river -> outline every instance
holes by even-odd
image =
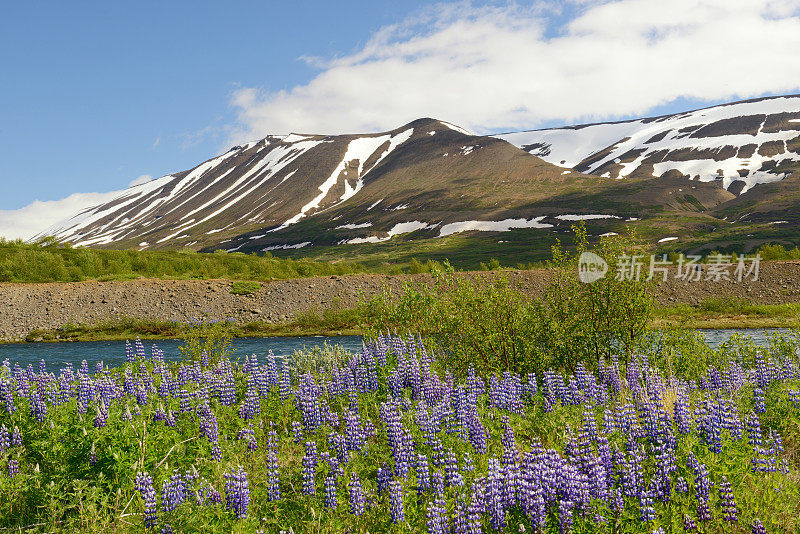
[[[39,360],[44,360],[52,372],[70,362],[77,366],[82,360],[86,360],[92,370],[99,361],[112,367],[125,362],[125,341],[94,341],[89,342],[36,343],[22,343],[0,344],[0,362],[7,359],[12,363],[18,362],[23,368],[32,363],[37,368]],[[316,336],[310,337],[237,338],[231,341],[231,348],[235,350],[233,358],[256,354],[262,362],[270,350],[278,357],[282,358],[290,355],[296,350],[326,343],[339,345],[346,349],[353,351],[360,350],[362,342],[361,336],[347,336],[329,337]],[[757,345],[765,345],[771,332],[785,332],[787,329],[719,329],[717,330],[701,330],[709,344],[714,347],[727,340],[734,334],[740,334],[751,337]],[[166,360],[177,360],[181,357],[179,349],[183,340],[171,339],[144,342],[148,355],[153,344],[157,345],[165,354]]]

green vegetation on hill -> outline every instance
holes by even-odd
[[[261,255],[250,255],[239,253],[226,253],[204,254],[187,250],[177,251],[148,251],[75,248],[50,241],[33,244],[0,240],[0,282],[68,282],[95,279],[103,281],[140,278],[207,279],[222,278],[244,280],[262,280],[349,274],[366,271],[364,267],[352,262],[324,262],[275,258],[268,253]]]
[[[177,251],[149,251],[76,248],[47,239],[37,243],[9,242],[0,238],[0,282],[68,282],[94,279],[102,281],[133,279],[137,278],[263,280],[366,273],[393,274],[418,274],[440,269],[445,260],[457,270],[495,270],[503,268],[529,269],[547,266],[552,247],[558,243],[570,251],[577,247],[572,232],[562,227],[545,230],[535,229],[517,229],[506,232],[471,232],[439,238],[415,239],[399,236],[384,242],[335,246],[319,246],[255,254],[215,252],[201,253],[186,249]],[[586,221],[587,241],[595,245],[602,235],[612,232],[622,234],[634,231],[650,244],[645,253],[667,254],[760,253],[763,260],[800,260],[800,234],[789,225],[754,224],[748,225],[726,223],[704,216],[682,219],[680,228],[674,221],[657,218],[634,221]],[[677,241],[656,245],[657,240],[667,235],[683,236]]]

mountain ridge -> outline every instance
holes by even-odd
[[[234,147],[188,170],[175,173],[123,190],[112,201],[86,209],[45,232],[73,245],[118,248],[193,248],[197,250],[264,251],[383,242],[392,238],[421,239],[442,237],[462,232],[497,232],[518,229],[553,231],[573,220],[621,221],[669,213],[702,213],[713,216],[718,208],[736,211],[736,198],[759,199],[759,188],[771,183],[779,192],[781,183],[800,167],[800,94],[754,99],[655,117],[481,136],[442,120],[423,117],[386,132],[336,135],[299,134],[272,135]],[[790,179],[786,188],[796,187]]]

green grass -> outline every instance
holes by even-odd
[[[706,300],[697,305],[681,304],[657,308],[655,312],[653,327],[686,326],[697,328],[757,328],[790,327],[800,324],[800,303],[776,304],[754,304],[742,299],[730,298],[716,298]]]
[[[235,281],[232,285],[230,291],[232,294],[239,295],[252,295],[256,293],[262,286],[257,282],[249,281]]]
[[[559,240],[568,250],[574,247],[572,232],[567,224],[551,229],[517,229],[500,233],[471,232],[436,238],[410,240],[400,235],[382,243],[341,246],[319,246],[261,254],[227,253],[200,253],[189,250],[173,251],[151,251],[74,248],[47,241],[42,244],[0,241],[0,282],[54,282],[131,280],[136,278],[264,280],[367,273],[394,274],[427,272],[446,261],[459,270],[476,270],[502,267],[511,268],[543,267],[550,258],[552,248]],[[754,253],[757,249],[764,260],[800,260],[800,232],[789,225],[730,223],[705,214],[691,213],[678,214],[670,213],[633,222],[619,220],[589,221],[586,226],[593,242],[601,234],[609,232],[624,234],[631,229],[649,243],[654,253]],[[656,240],[668,235],[681,236],[679,241],[655,247]]]
[[[25,342],[64,342],[129,340],[137,337],[150,340],[183,338],[191,328],[189,325],[173,321],[158,321],[129,318],[121,318],[116,320],[81,324],[69,324],[57,329],[37,329],[30,332],[25,338]],[[230,334],[235,337],[281,337],[323,335],[362,335],[360,310],[356,309],[327,309],[322,311],[312,310],[300,314],[293,320],[276,323],[261,321],[253,321],[230,325]]]

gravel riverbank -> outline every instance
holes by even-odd
[[[20,340],[33,330],[52,330],[67,324],[89,324],[126,317],[155,320],[187,321],[200,318],[223,319],[231,318],[240,323],[263,321],[275,323],[290,320],[298,313],[314,308],[320,310],[332,307],[352,307],[363,297],[370,297],[389,287],[397,294],[406,282],[430,282],[430,275],[348,275],[262,282],[259,292],[249,296],[235,295],[230,292],[231,282],[226,280],[163,280],[145,279],[128,281],[26,284],[14,283],[0,283],[0,340]],[[657,286],[658,301],[665,306],[679,303],[696,304],[712,298],[729,297],[745,299],[756,304],[782,304],[800,301],[800,262],[762,262],[759,280],[739,283],[728,281],[715,282],[708,280],[693,282],[678,281],[672,277]],[[540,295],[548,283],[550,272],[543,270],[504,271],[512,284],[518,284],[531,296]],[[486,276],[488,273],[467,273],[463,276]]]

